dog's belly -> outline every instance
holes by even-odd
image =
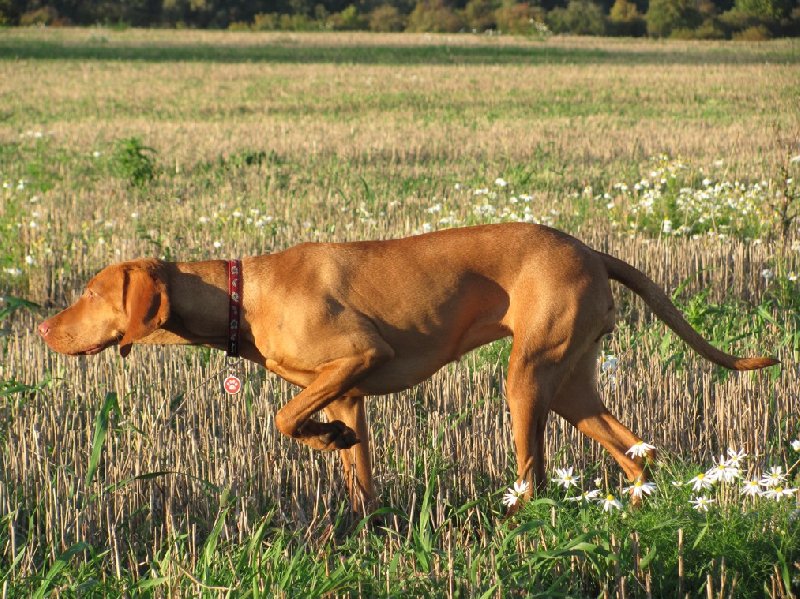
[[[436,347],[434,343],[429,347],[419,346],[416,351],[400,352],[390,361],[379,367],[356,385],[348,395],[379,395],[402,391],[422,382],[429,378],[445,365],[458,359],[466,353],[480,346],[509,335],[510,331],[496,322],[488,326],[475,326],[466,331],[464,335],[449,348]]]

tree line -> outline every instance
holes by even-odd
[[[365,30],[378,31],[455,32],[459,31],[509,33],[542,37],[552,34],[672,37],[688,39],[730,39],[761,40],[773,37],[800,35],[800,0],[533,0],[529,2],[510,0],[223,0],[55,0],[0,0],[0,25],[46,26],[95,25],[154,27],[224,28],[242,30]]]

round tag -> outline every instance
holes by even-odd
[[[241,382],[239,378],[231,374],[226,377],[224,381],[223,385],[225,392],[232,395],[238,393],[241,388]]]

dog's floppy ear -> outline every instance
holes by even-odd
[[[165,285],[154,272],[141,268],[135,268],[126,269],[123,287],[123,306],[128,318],[126,329],[119,345],[120,354],[124,359],[130,352],[132,343],[148,335],[156,330],[167,320],[169,313],[169,303]]]

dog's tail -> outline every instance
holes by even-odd
[[[740,358],[721,351],[713,346],[696,331],[690,325],[662,289],[646,275],[626,262],[601,252],[597,252],[604,263],[609,277],[625,285],[642,298],[659,318],[700,355],[717,364],[733,370],[754,370],[778,364],[778,360],[770,357]]]

